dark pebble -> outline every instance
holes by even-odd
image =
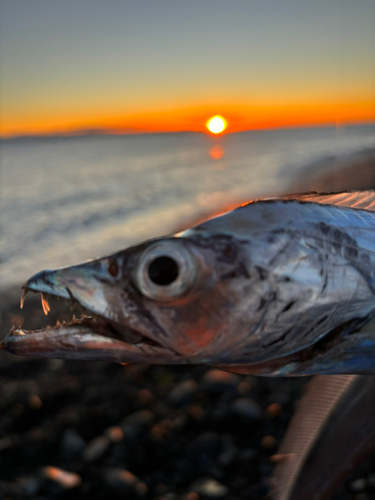
[[[241,378],[237,375],[220,370],[216,369],[211,369],[205,373],[201,381],[203,388],[209,391],[216,392],[221,392],[230,391],[235,390]]]
[[[222,467],[228,466],[233,463],[236,458],[237,456],[238,458],[238,449],[234,447],[232,447],[222,452],[218,457],[218,462]]]
[[[82,455],[82,459],[87,462],[91,462],[95,461],[99,459],[107,452],[109,448],[111,443],[110,439],[106,436],[99,436],[91,441],[84,449]]]
[[[262,416],[262,410],[258,404],[254,401],[248,398],[238,398],[233,402],[232,407],[232,412],[242,418],[253,421],[260,420]]]
[[[357,492],[361,492],[365,490],[366,488],[366,479],[364,478],[358,478],[350,483],[350,487],[352,490],[353,491]]]
[[[104,473],[104,477],[107,484],[117,493],[121,495],[129,495],[134,494],[140,497],[144,496],[147,492],[147,486],[137,478],[134,474],[127,470],[118,468],[112,468],[114,469],[109,469]]]
[[[252,448],[249,448],[242,451],[239,456],[239,461],[245,462],[246,461],[250,461],[256,458],[258,454],[256,450]]]
[[[193,379],[189,379],[181,382],[176,385],[171,391],[168,396],[168,400],[174,405],[178,406],[181,405],[186,404],[192,401],[198,389],[198,384]]]
[[[136,437],[140,433],[146,428],[152,424],[155,419],[153,412],[149,410],[140,410],[129,415],[123,419],[119,425],[123,433],[124,437]]]
[[[187,453],[190,458],[201,466],[207,466],[210,461],[217,457],[221,450],[221,441],[220,437],[216,434],[212,432],[208,432],[203,434],[198,437],[188,446]]]
[[[62,436],[61,441],[61,454],[64,458],[71,459],[75,458],[80,456],[86,444],[83,438],[73,429],[70,428],[65,430]]]
[[[24,478],[19,478],[17,481],[17,488],[20,495],[23,495],[27,497],[33,497],[36,495],[40,488],[41,483],[41,479],[38,477],[22,477]]]

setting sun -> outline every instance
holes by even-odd
[[[227,124],[226,120],[222,117],[218,115],[209,119],[207,123],[207,127],[209,131],[215,134],[221,133],[225,128],[226,128]]]

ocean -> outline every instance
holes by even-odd
[[[357,126],[359,127],[292,129],[235,133],[216,138],[205,134],[189,133],[115,136],[103,135],[39,138],[21,138],[2,140],[0,146],[0,288],[23,282],[33,274],[43,269],[67,265],[116,251],[143,240],[176,231],[198,217],[216,212],[222,208],[257,197],[285,193],[294,180],[315,162],[334,156],[339,158],[375,146],[375,126]]]

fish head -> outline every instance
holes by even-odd
[[[302,374],[306,372],[306,351],[317,345],[326,349],[334,333],[335,339],[358,328],[374,313],[373,294],[361,270],[348,262],[348,258],[323,234],[316,220],[306,220],[306,213],[296,214],[295,206],[288,214],[283,203],[279,206],[258,203],[253,205],[251,215],[243,209],[234,211],[232,217],[219,217],[178,235],[149,241],[108,256],[78,265],[39,273],[25,283],[24,291],[42,292],[43,302],[49,294],[79,302],[86,315],[70,323],[34,332],[15,330],[4,342],[5,348],[17,354],[82,359],[112,360],[124,363],[176,364],[191,363],[209,364],[240,372],[274,375]],[[308,367],[309,373],[330,369],[312,353],[314,363]],[[329,359],[329,348],[325,353]]]
[[[96,342],[95,359],[107,359],[108,354],[105,347],[109,347],[113,357],[113,347],[107,339],[115,340],[117,345],[131,343],[132,353],[129,360],[127,350],[117,355],[123,362],[139,360],[146,362],[145,351],[153,351],[152,362],[211,362],[220,360],[222,356],[235,342],[235,332],[245,288],[250,285],[245,252],[240,258],[241,249],[234,239],[224,236],[216,235],[212,237],[173,237],[153,240],[102,258],[64,268],[42,271],[31,278],[24,284],[24,293],[31,291],[42,293],[42,303],[48,303],[48,294],[76,302],[82,306],[86,316],[67,325],[63,325],[35,332],[15,331],[8,340],[8,347],[17,353],[18,346],[24,345],[27,353],[26,341],[34,340],[35,355],[55,355],[93,360],[93,335],[106,337],[105,342]],[[75,343],[71,334],[80,334],[80,341]],[[57,352],[57,339],[61,339]],[[167,360],[167,353],[174,354]],[[138,358],[135,349],[140,349]],[[15,341],[11,348],[11,337]],[[62,350],[67,349],[66,354],[62,354]]]

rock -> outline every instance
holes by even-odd
[[[238,455],[238,449],[234,447],[232,447],[222,452],[218,457],[218,463],[222,466],[224,467],[230,465],[235,459]]]
[[[10,448],[15,445],[15,439],[9,436],[5,437],[0,439],[0,451],[6,450],[6,449]]]
[[[147,488],[146,484],[140,481],[134,474],[127,470],[116,468],[112,468],[114,469],[109,469],[105,472],[104,476],[107,483],[114,491],[121,495],[130,495],[131,493],[135,493],[139,496],[144,496],[147,492]]]
[[[197,438],[189,445],[187,450],[188,456],[192,460],[199,463],[199,465],[205,467],[212,460],[217,457],[221,450],[221,441],[220,437],[216,434],[212,432],[208,432],[203,434],[202,434]]]
[[[80,456],[86,444],[83,438],[74,430],[74,429],[70,428],[65,430],[62,436],[61,441],[61,455],[66,458],[71,459],[75,458]]]
[[[370,473],[367,477],[367,484],[372,488],[374,488],[375,486],[375,473]]]
[[[112,443],[117,443],[121,442],[124,436],[121,428],[117,426],[113,426],[108,428],[107,428],[104,433],[105,436],[109,438]]]
[[[242,451],[239,456],[239,461],[250,461],[256,458],[258,454],[256,450],[252,448],[249,448]]]
[[[42,473],[45,478],[59,485],[62,489],[66,490],[75,488],[80,485],[82,481],[80,476],[78,474],[71,472],[55,467],[51,466],[46,466],[48,467],[44,467]]]
[[[234,390],[237,386],[240,380],[240,376],[217,369],[212,369],[205,373],[201,381],[204,388],[209,391],[216,392],[222,392]]]
[[[271,435],[267,435],[262,438],[261,443],[262,447],[266,449],[270,449],[275,448],[277,447],[278,443],[277,439],[273,436]]]
[[[121,422],[119,426],[123,433],[124,438],[129,437],[136,437],[142,430],[151,425],[155,418],[153,412],[145,409],[133,413],[124,418]]]
[[[350,487],[352,491],[359,492],[361,492],[366,489],[366,479],[364,478],[358,478],[350,483]]]
[[[40,478],[36,477],[22,477],[24,478],[19,478],[17,481],[17,486],[19,489],[19,494],[23,496],[30,497],[34,498],[40,487],[40,482],[41,484]]]
[[[366,493],[359,493],[355,495],[355,500],[373,500],[373,497],[370,498],[368,494]]]
[[[258,404],[254,401],[248,398],[238,398],[233,402],[232,407],[232,412],[242,418],[253,421],[260,420],[262,416],[262,410]]]
[[[217,481],[213,479],[202,479],[193,485],[192,489],[198,493],[198,494],[203,496],[209,498],[217,499],[225,497],[229,492],[228,488]]]
[[[83,451],[82,456],[83,460],[87,462],[92,462],[102,457],[106,453],[110,446],[110,439],[106,436],[99,436],[91,441],[86,447]]]
[[[177,406],[189,403],[192,401],[198,389],[198,384],[193,379],[189,379],[183,381],[176,385],[168,395],[168,399],[172,404]]]

